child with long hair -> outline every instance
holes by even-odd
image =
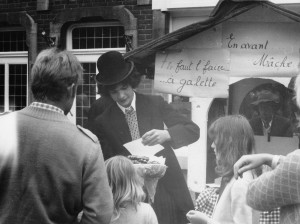
[[[220,118],[213,122],[208,131],[209,137],[213,140],[212,147],[215,151],[217,164],[216,171],[222,179],[220,188],[218,201],[216,204],[211,218],[202,212],[193,210],[187,213],[187,217],[192,224],[201,224],[208,223],[213,224],[217,223],[238,224],[250,224],[258,222],[259,213],[255,211],[246,204],[246,194],[248,185],[256,176],[253,171],[244,172],[242,180],[241,178],[237,180],[234,177],[233,167],[236,161],[244,155],[250,154],[254,154],[254,135],[251,127],[247,119],[241,115],[228,115]]]
[[[157,218],[155,213],[152,207],[148,204],[143,202],[145,198],[145,194],[143,190],[143,184],[137,173],[137,172],[133,164],[127,157],[123,156],[115,156],[105,161],[106,169],[110,187],[111,187],[114,201],[114,212],[110,224],[158,224]]]

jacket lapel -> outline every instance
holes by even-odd
[[[110,116],[110,120],[107,122],[111,122],[111,125],[114,131],[115,134],[116,132],[116,139],[120,138],[122,142],[125,143],[132,141],[128,125],[126,121],[125,116],[121,110],[117,105],[115,102],[111,107]]]

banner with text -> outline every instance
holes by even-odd
[[[286,76],[291,77],[298,74],[299,53],[300,43],[299,39],[300,33],[300,25],[296,23],[261,23],[231,22],[223,23],[222,42],[222,47],[229,50],[231,54],[230,76],[264,77]]]
[[[154,89],[160,92],[168,93],[185,96],[194,97],[224,98],[228,97],[229,79],[228,75],[230,68],[230,52],[226,49],[200,49],[196,50],[188,49],[171,51],[172,50],[156,54],[154,85]]]

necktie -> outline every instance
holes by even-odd
[[[136,112],[131,105],[130,107],[125,109],[125,115],[129,128],[132,139],[133,140],[140,138],[140,136],[139,132],[137,119]]]

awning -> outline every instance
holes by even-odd
[[[220,0],[216,6],[213,10],[210,16],[207,20],[195,23],[192,24],[165,35],[159,38],[153,40],[144,45],[137,48],[125,54],[124,57],[131,60],[135,62],[138,67],[145,68],[154,68],[155,54],[157,51],[161,51],[171,46],[192,36],[207,30],[234,17],[239,15],[255,7],[260,6],[264,6],[279,13],[284,16],[288,17],[288,18],[297,22],[300,22],[300,15],[268,1],[266,0]]]

